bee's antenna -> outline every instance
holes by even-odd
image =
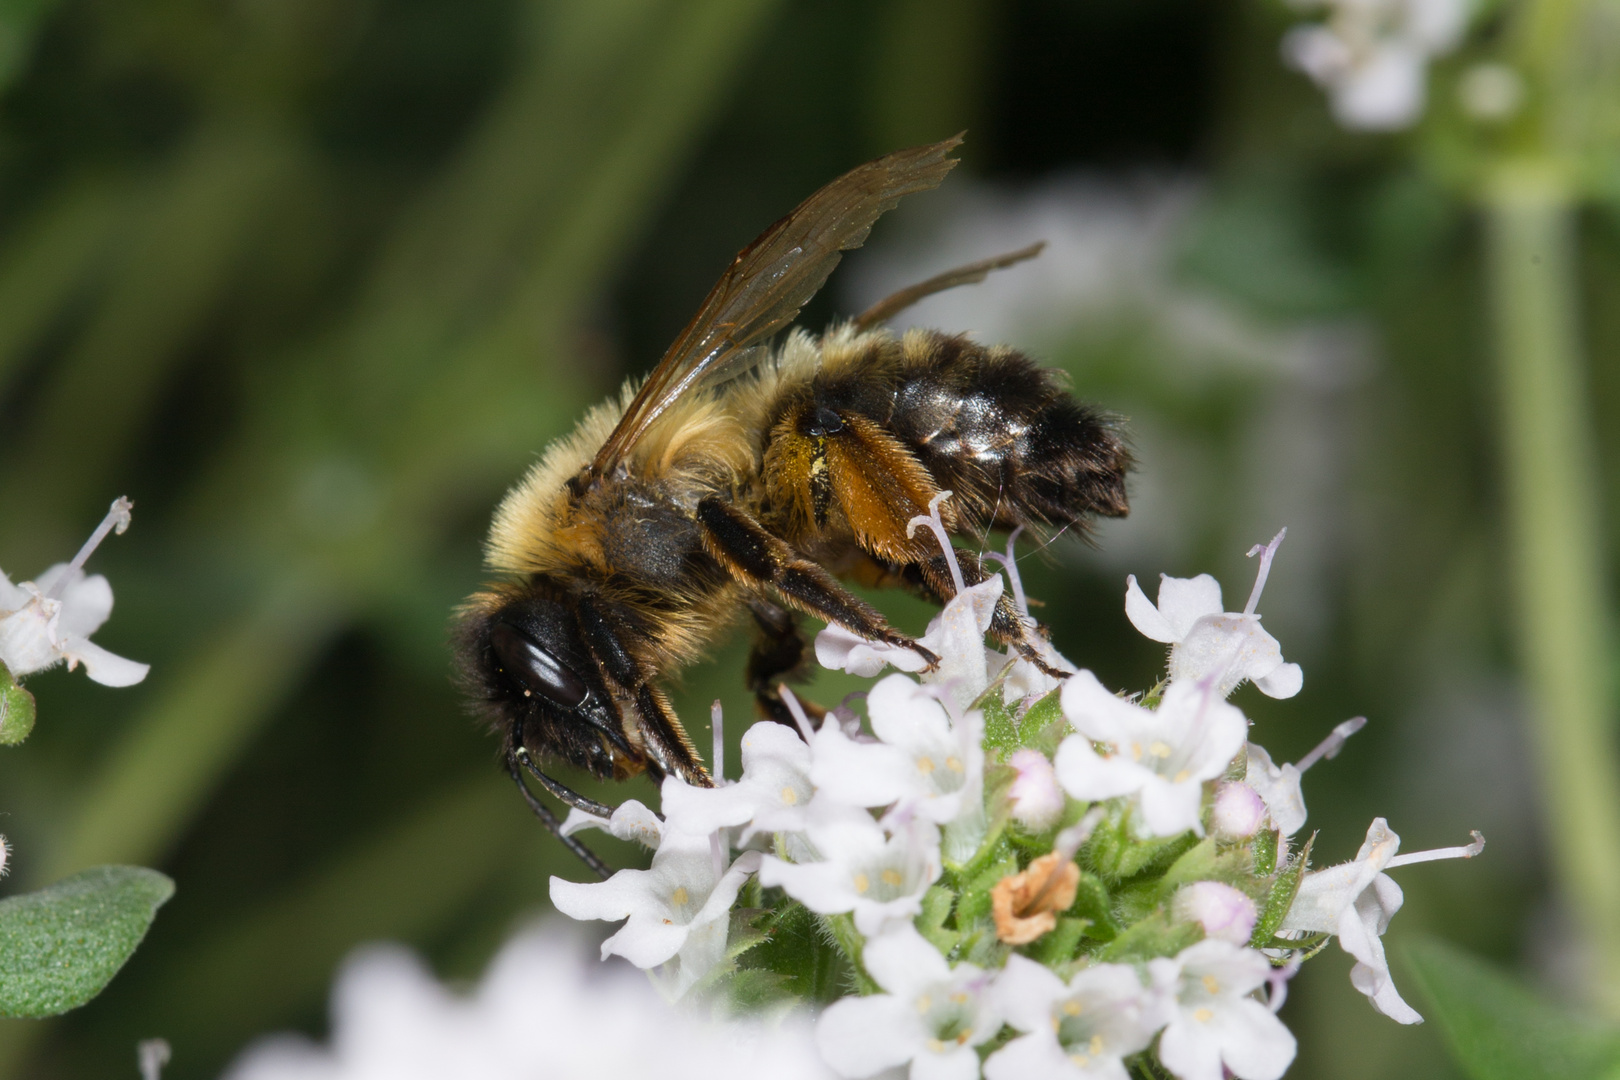
[[[875,303],[855,318],[853,324],[857,330],[864,331],[891,318],[902,311],[929,296],[958,286],[982,282],[991,271],[1011,266],[1039,255],[1046,245],[1044,240],[1023,249],[958,267],[901,290]]]

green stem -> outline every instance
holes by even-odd
[[[1620,1017],[1620,767],[1613,739],[1614,704],[1608,672],[1608,632],[1596,479],[1578,322],[1575,226],[1576,196],[1564,173],[1534,161],[1498,165],[1485,189],[1488,270],[1493,313],[1511,567],[1517,596],[1521,654],[1528,686],[1532,743],[1538,759],[1553,864],[1563,893],[1594,961],[1592,996],[1609,1013]]]

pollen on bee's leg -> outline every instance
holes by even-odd
[[[907,537],[914,536],[918,526],[926,527],[932,530],[941,546],[948,566],[951,572],[953,584],[957,595],[966,589],[965,580],[948,533],[944,526],[939,510],[940,503],[954,495],[952,491],[946,490],[938,493],[930,500],[928,516],[918,515],[908,521]]]

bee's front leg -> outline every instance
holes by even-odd
[[[791,607],[840,626],[864,638],[912,650],[922,657],[932,670],[939,662],[939,656],[889,626],[881,613],[844,588],[821,566],[803,557],[741,509],[712,495],[699,501],[696,518],[702,529],[704,548],[736,579],[755,589],[770,588]]]

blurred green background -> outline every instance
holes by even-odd
[[[6,891],[32,888],[102,861],[157,865],[179,885],[142,950],[99,1000],[59,1021],[0,1023],[0,1077],[132,1076],[135,1040],[162,1035],[175,1047],[168,1080],[214,1077],[253,1036],[288,1027],[320,1034],[333,967],[358,942],[391,937],[421,948],[443,976],[471,979],[516,923],[545,908],[547,875],[584,873],[531,819],[449,685],[448,613],[480,580],[480,538],[497,498],[582,408],[653,363],[735,250],[822,182],[880,152],[969,130],[958,173],[880,226],[805,315],[815,327],[897,283],[1074,227],[1073,251],[1103,252],[1101,282],[1049,256],[935,310],[1025,344],[1070,373],[1077,393],[1129,418],[1139,457],[1135,518],[1024,564],[1060,649],[1116,687],[1145,687],[1163,659],[1123,618],[1124,575],[1216,573],[1236,606],[1253,580],[1246,548],[1290,527],[1262,611],[1307,683],[1286,703],[1239,691],[1259,741],[1290,761],[1357,712],[1373,722],[1306,783],[1319,863],[1349,858],[1378,814],[1415,850],[1489,836],[1486,858],[1401,871],[1407,902],[1387,940],[1432,931],[1517,969],[1556,996],[1575,992],[1580,958],[1549,876],[1515,663],[1479,219],[1416,161],[1409,138],[1341,132],[1318,89],[1280,63],[1277,43],[1296,15],[1272,0],[154,0],[11,0],[0,7],[0,563],[17,581],[70,556],[116,494],[136,501],[134,529],[95,554],[119,601],[99,643],[154,667],[139,688],[114,692],[58,670],[31,680],[41,719],[29,743],[0,754],[0,826],[16,848]],[[1437,1035],[1378,1017],[1348,983],[1349,958],[1332,947],[1297,979],[1285,1015],[1302,1043],[1296,1077],[1450,1076]],[[1619,537],[1620,408],[1620,204],[1599,201],[1579,218],[1585,334],[1607,535]],[[736,641],[676,687],[677,706],[703,745],[709,701],[724,699],[735,736],[749,710]],[[887,598],[897,622],[920,630],[926,608]],[[598,795],[649,798],[634,784]]]

